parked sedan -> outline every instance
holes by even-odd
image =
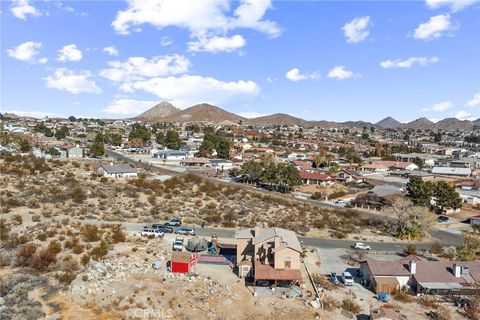
[[[354,249],[365,250],[371,250],[371,247],[370,246],[365,244],[365,243],[360,242],[356,242],[353,246]]]
[[[440,223],[449,221],[450,219],[449,217],[444,215],[440,215],[439,217],[438,215],[437,222],[439,222]]]
[[[185,228],[180,228],[175,231],[175,234],[188,235],[196,236],[196,232],[194,228],[187,228],[183,227]]]

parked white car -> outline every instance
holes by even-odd
[[[353,247],[354,249],[367,250],[371,250],[371,247],[368,245],[364,243],[360,242],[356,242]]]
[[[152,236],[152,235],[156,237],[157,238],[163,238],[164,236],[164,232],[160,230],[156,229],[143,229],[141,232],[141,236],[146,236],[144,237]]]
[[[173,251],[182,251],[184,247],[184,239],[179,237],[177,237],[174,242],[172,248]]]
[[[342,278],[345,285],[348,286],[353,286],[354,282],[354,278],[352,276],[349,272],[343,272],[342,274]]]

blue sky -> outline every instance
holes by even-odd
[[[341,121],[356,120],[377,121],[391,115],[402,122],[424,117],[435,120],[450,117],[474,119],[480,118],[480,2],[471,0],[379,1],[291,1],[246,0],[235,3],[221,0],[188,1],[184,0],[76,1],[39,1],[16,0],[1,2],[1,110],[33,115],[89,116],[109,118],[120,118],[136,115],[164,99],[182,108],[205,101],[248,117],[282,112],[308,119]]]

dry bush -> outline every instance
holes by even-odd
[[[418,253],[416,247],[412,244],[410,244],[406,246],[403,251],[403,254],[407,256],[410,255],[418,255]]]
[[[112,232],[111,239],[113,243],[125,242],[126,240],[126,234],[123,227],[119,224],[115,224],[112,228]]]
[[[342,308],[345,310],[354,314],[356,314],[360,313],[361,309],[357,302],[355,301],[351,298],[347,298],[342,301]]]
[[[109,251],[108,245],[103,239],[98,246],[93,248],[90,252],[89,254],[93,260],[97,261],[104,257],[104,256],[108,254],[108,249]]]
[[[21,215],[17,214],[13,215],[11,218],[12,222],[14,222],[21,225],[23,223],[23,219]]]
[[[61,284],[68,285],[76,278],[76,275],[70,271],[65,271],[56,275],[55,277]]]
[[[34,215],[31,217],[33,223],[34,222],[40,222],[41,220],[41,216],[39,215]]]
[[[72,252],[75,254],[82,254],[80,253],[84,252],[85,248],[84,246],[78,243],[77,243],[75,244],[74,244],[72,248]]]
[[[480,320],[480,298],[474,298],[473,300],[468,303],[465,309],[465,315],[468,319],[473,320]]]
[[[48,246],[47,249],[49,251],[53,254],[55,255],[61,252],[62,251],[62,247],[60,243],[58,241],[54,240],[53,240],[51,241],[50,241]]]
[[[436,241],[430,245],[430,251],[434,254],[441,254],[443,251],[443,246],[441,242],[437,241]]]
[[[37,249],[37,246],[33,243],[28,243],[17,251],[17,264],[21,266],[27,266],[30,264],[32,257],[35,253]]]
[[[426,307],[430,308],[437,309],[439,305],[435,298],[431,296],[425,295],[423,296],[422,296],[418,299],[418,303],[423,306]]]
[[[332,311],[340,307],[340,305],[337,300],[328,295],[324,295],[322,300],[323,308],[328,311]]]
[[[81,259],[81,261],[80,259],[82,265],[84,265],[84,266],[88,264],[90,260],[90,256],[88,254],[84,254]]]
[[[83,238],[84,241],[89,242],[95,242],[100,240],[100,237],[98,227],[94,225],[84,225],[81,229],[81,234]]]
[[[40,271],[46,271],[50,265],[54,264],[56,261],[56,255],[48,250],[49,249],[42,249],[44,250],[37,251],[33,256],[31,260],[30,266]]]
[[[329,290],[335,288],[335,287],[327,276],[323,274],[318,273],[314,273],[313,275],[312,273],[312,279],[316,285],[322,288]]]
[[[402,288],[392,292],[392,296],[393,296],[395,300],[405,303],[409,303],[413,301],[414,297],[412,295],[407,289],[403,288]]]
[[[77,260],[73,256],[69,255],[66,255],[62,260],[61,266],[62,270],[67,271],[71,271],[71,272],[79,270],[79,264]]]

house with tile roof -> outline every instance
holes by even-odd
[[[259,280],[274,282],[272,283],[297,284],[302,281],[300,269],[300,255],[302,252],[302,248],[294,231],[275,227],[269,228],[262,228],[256,227],[236,231],[235,236],[237,247],[237,263],[240,277],[252,276],[255,284]]]

